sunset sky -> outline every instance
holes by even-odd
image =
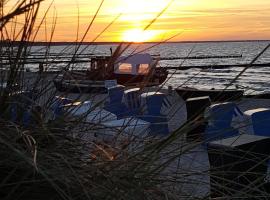
[[[180,34],[169,41],[190,41],[213,40],[237,40],[270,39],[270,0],[264,0],[175,0],[165,12],[156,20],[154,24],[144,31],[143,30],[149,23],[171,0],[105,0],[96,20],[87,36],[85,41],[92,41],[107,26],[118,16],[117,20],[95,41],[104,42],[109,42],[134,41],[138,42],[145,41],[163,41],[175,35]],[[55,41],[75,41],[78,27],[79,27],[79,38],[81,38],[102,0],[55,0],[46,19],[47,34],[49,32],[53,17],[53,13],[57,13],[57,24],[53,39]],[[52,1],[44,0],[40,14],[40,18]],[[42,41],[47,40],[44,33],[44,24],[37,40]]]

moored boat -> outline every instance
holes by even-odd
[[[157,67],[158,61],[148,54],[136,54],[131,56],[119,57],[114,63],[112,68],[110,65],[110,57],[104,57],[104,56],[92,58],[89,69],[82,71],[66,71],[61,78],[54,81],[55,86],[59,91],[78,92],[86,92],[99,89],[107,89],[104,86],[106,80],[116,80],[117,84],[120,84],[126,86],[156,86],[162,84],[166,79],[168,75],[168,72],[165,68]]]
[[[185,100],[189,99],[187,98],[192,98],[205,96],[209,96],[212,102],[217,101],[231,101],[236,100],[242,98],[244,94],[244,90],[232,89],[200,89],[185,87],[181,88],[179,88],[175,89],[178,94],[179,95]]]

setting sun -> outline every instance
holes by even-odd
[[[153,40],[157,35],[158,37],[159,32],[158,31],[150,30],[145,30],[145,31],[138,29],[134,29],[132,30],[128,30],[123,33],[123,41],[126,42],[145,42]]]

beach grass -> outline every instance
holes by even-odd
[[[72,121],[67,114],[55,119],[51,119],[51,108],[55,101],[54,97],[56,93],[53,89],[51,79],[57,78],[59,74],[51,75],[48,82],[48,77],[42,73],[34,73],[29,88],[29,82],[26,78],[24,61],[31,50],[31,41],[34,41],[41,23],[37,23],[36,18],[43,1],[38,0],[17,1],[12,11],[5,14],[4,10],[5,4],[1,4],[2,11],[1,26],[1,46],[0,55],[7,56],[9,61],[1,70],[0,79],[2,83],[6,83],[5,87],[1,86],[0,107],[0,192],[1,199],[10,200],[36,200],[40,199],[49,200],[55,200],[62,199],[67,200],[106,199],[167,199],[210,199],[210,193],[202,193],[186,189],[186,185],[197,185],[208,188],[210,183],[202,179],[192,179],[191,176],[209,176],[211,171],[195,171],[190,167],[182,167],[181,157],[202,146],[201,140],[188,143],[184,141],[186,134],[206,122],[196,118],[188,122],[165,138],[158,138],[147,136],[141,141],[131,140],[125,138],[117,137],[122,133],[117,133],[113,141],[107,142],[97,140],[96,134],[108,131],[107,129],[94,124],[84,123],[84,117]],[[244,191],[231,191],[231,196],[224,196],[218,199],[243,199],[258,198],[267,199],[268,194],[263,191],[259,192],[248,184]],[[78,39],[77,46],[73,55],[71,61],[83,52],[81,47],[95,20],[104,2],[102,0],[82,39]],[[115,62],[132,44],[120,43],[111,57],[109,64],[112,69]],[[24,16],[24,25],[19,29],[14,29],[12,33],[7,31],[11,23],[16,24],[16,18]],[[54,24],[50,34],[47,48],[44,54],[45,57],[49,55],[51,42],[56,24]],[[148,29],[166,10],[165,8],[144,28]],[[23,117],[27,110],[30,114],[31,121],[25,125]],[[31,96],[14,92],[28,88]],[[12,114],[15,107],[17,115],[14,120]],[[102,32],[106,31],[114,22],[113,20]],[[66,64],[65,70],[72,68],[71,64]],[[245,72],[244,70],[233,80],[235,81]],[[78,101],[83,94],[79,94],[76,98]],[[220,185],[224,190],[228,190],[225,185]],[[44,103],[44,94],[48,95]],[[51,66],[45,66],[45,71]],[[17,41],[15,46],[13,41]],[[1,63],[5,62],[2,58]]]

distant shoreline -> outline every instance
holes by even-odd
[[[133,44],[156,44],[161,43],[159,44],[165,43],[169,44],[186,43],[230,43],[249,42],[270,42],[270,38],[269,40],[227,40],[221,41],[223,40],[217,41],[182,41],[164,42],[152,42],[136,43]],[[73,45],[77,45],[81,43],[79,42],[26,42],[24,43],[33,46],[56,46]],[[81,45],[114,45],[121,44],[121,42],[82,42]],[[1,45],[8,45],[10,41],[5,41],[7,42],[0,42]],[[20,43],[20,41],[12,41],[13,45],[21,44]],[[129,44],[133,42],[124,42],[125,44]]]

